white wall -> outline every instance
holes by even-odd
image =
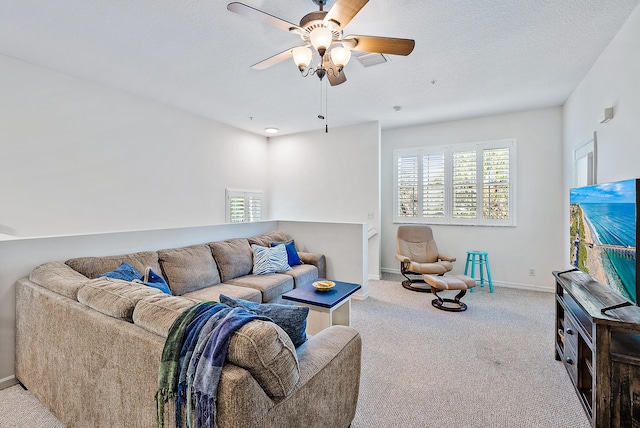
[[[367,231],[365,223],[305,222],[280,220],[278,224],[278,229],[294,237],[296,244],[301,251],[309,251],[324,254],[326,259],[326,278],[335,278],[342,281],[360,284],[362,288],[353,296],[358,299],[368,298],[368,288],[366,264],[367,248]]]
[[[267,190],[267,139],[207,119],[134,96],[0,55],[0,142],[2,165],[0,169],[0,233],[10,230],[21,236],[35,236],[149,229],[210,224],[224,222],[225,187]]]
[[[564,139],[565,203],[568,207],[568,190],[572,185],[572,155],[577,145],[597,132],[597,182],[617,181],[640,177],[640,5],[635,10],[566,102],[564,108]],[[614,118],[608,123],[600,124],[599,119],[606,107],[614,107]],[[568,229],[568,212],[566,224]]]
[[[562,178],[562,109],[558,107],[509,114],[383,131],[382,136],[382,165],[381,169],[382,187],[382,267],[384,271],[399,272],[399,263],[395,258],[397,224],[393,224],[393,149],[515,138],[517,142],[517,227],[496,227],[433,225],[434,233],[440,252],[458,258],[452,273],[463,273],[467,250],[478,249],[488,251],[493,282],[502,285],[549,290],[553,289],[554,284],[551,271],[564,267],[563,202]],[[536,276],[529,276],[529,268],[535,269]]]
[[[269,138],[270,218],[325,222],[361,222],[380,231],[380,127],[378,121],[363,124],[329,129],[328,133],[321,131]],[[380,273],[380,233],[369,239],[367,259],[369,278],[378,278]]]

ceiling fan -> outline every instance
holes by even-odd
[[[290,48],[251,66],[252,69],[262,70],[288,59],[293,58],[303,76],[314,74],[322,80],[325,74],[333,87],[347,81],[343,69],[350,59],[352,50],[363,52],[399,55],[407,56],[414,50],[415,40],[408,39],[357,35],[342,36],[344,28],[366,4],[369,0],[337,0],[328,11],[323,10],[328,0],[313,0],[319,7],[319,11],[310,12],[302,18],[299,25],[294,24],[239,2],[228,3],[227,10],[300,36],[304,44]],[[320,59],[317,66],[310,67],[314,54],[312,46],[318,54]]]

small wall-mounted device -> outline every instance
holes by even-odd
[[[613,117],[613,107],[607,107],[609,108],[605,108],[603,114],[600,118],[600,123],[606,123],[610,121]]]

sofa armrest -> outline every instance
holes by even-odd
[[[298,255],[303,263],[312,265],[316,266],[318,270],[318,274],[319,278],[326,278],[326,260],[323,254],[304,252],[298,252]]]
[[[319,426],[348,427],[355,416],[359,391],[361,367],[362,342],[359,332],[351,327],[341,326],[332,326],[310,337],[308,341],[297,349],[300,371],[300,380],[291,396],[287,400],[287,420],[294,422],[288,426]],[[322,415],[318,414],[317,407],[333,410]],[[309,407],[308,403],[318,403]],[[325,418],[320,421],[316,418]]]
[[[248,371],[244,369],[227,362],[222,370],[217,398],[217,423],[220,428],[250,428],[263,426],[264,419],[276,404],[266,393]]]

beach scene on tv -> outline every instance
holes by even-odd
[[[636,179],[619,182],[603,184],[571,189],[570,194],[570,214],[571,264],[590,275],[631,301],[636,303]]]

